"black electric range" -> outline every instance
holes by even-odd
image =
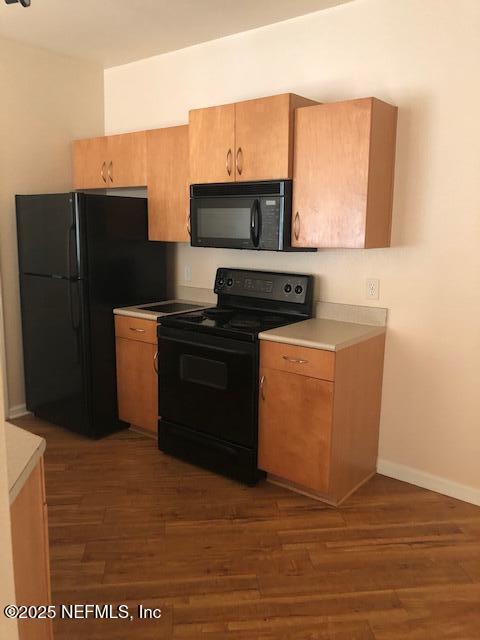
[[[257,469],[258,397],[258,371],[259,359],[258,334],[266,330],[307,319],[312,316],[313,298],[313,277],[308,275],[221,268],[216,273],[214,289],[218,296],[217,306],[197,312],[159,318],[158,336],[159,342],[159,448],[165,452],[250,484],[255,484],[261,474]]]

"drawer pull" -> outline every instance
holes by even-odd
[[[264,387],[265,380],[265,376],[263,374],[260,380],[260,387],[261,399],[264,400],[265,400]]]
[[[154,355],[153,362],[155,372],[158,374],[158,350],[157,350]]]
[[[309,362],[308,360],[303,359],[291,358],[284,355],[283,358],[285,361],[296,364],[305,364]]]
[[[145,329],[130,327],[130,330],[134,332],[141,333],[145,333],[146,331]]]

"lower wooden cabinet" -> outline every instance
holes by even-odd
[[[158,411],[158,380],[157,371],[158,357],[156,335],[156,322],[123,316],[115,316],[116,336],[116,361],[118,410],[120,419],[132,425],[153,433],[157,433]]]
[[[383,334],[335,352],[325,351],[265,341],[261,341],[260,354],[259,429],[258,466],[269,474],[271,480],[337,505],[374,474],[376,470],[385,338]]]
[[[274,475],[323,493],[328,491],[333,400],[333,383],[273,369],[262,368],[260,372],[262,389],[259,410],[260,427],[259,436],[259,452],[261,468]]]
[[[48,521],[44,482],[43,457],[33,470],[30,476],[11,506],[11,520],[13,563],[14,569],[16,601],[17,606],[26,605],[51,605],[51,595],[49,553]],[[52,622],[48,619],[37,620],[18,620],[19,640],[49,640],[53,638]]]

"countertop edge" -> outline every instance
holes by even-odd
[[[34,448],[28,452],[26,460],[22,461],[22,468],[13,482],[9,481],[9,499],[10,505],[12,505],[20,493],[34,469],[43,455],[46,449],[46,442],[44,438],[31,434],[34,438],[38,440]],[[9,453],[8,439],[6,442],[7,466],[7,471],[8,473]],[[6,423],[6,430],[10,427],[28,433],[16,426]]]
[[[269,331],[261,332],[258,339],[262,340],[316,349],[336,352],[387,332],[385,327],[376,327],[372,326],[371,330],[367,331],[362,335],[356,336],[336,344],[326,343],[318,341],[304,339],[292,337],[279,336],[269,333]]]

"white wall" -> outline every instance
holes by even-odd
[[[22,357],[14,196],[18,193],[40,193],[70,190],[72,186],[70,142],[75,138],[103,134],[103,71],[99,66],[54,54],[0,38],[0,265],[3,288],[4,321],[5,325],[8,399],[7,406],[18,410],[24,403],[23,363]]]
[[[186,263],[193,267],[193,286],[211,287],[216,266],[222,265],[310,271],[318,276],[318,296],[327,301],[365,304],[365,277],[380,278],[380,305],[390,308],[382,408],[380,455],[386,465],[390,462],[463,485],[480,501],[480,320],[480,132],[478,71],[480,60],[480,3],[476,0],[356,0],[350,4],[105,71],[105,121],[107,133],[186,123],[188,109],[288,91],[325,101],[374,95],[399,106],[397,158],[392,248],[379,250],[324,250],[316,254],[290,255],[197,249],[182,245],[177,250],[177,278],[181,284]]]

